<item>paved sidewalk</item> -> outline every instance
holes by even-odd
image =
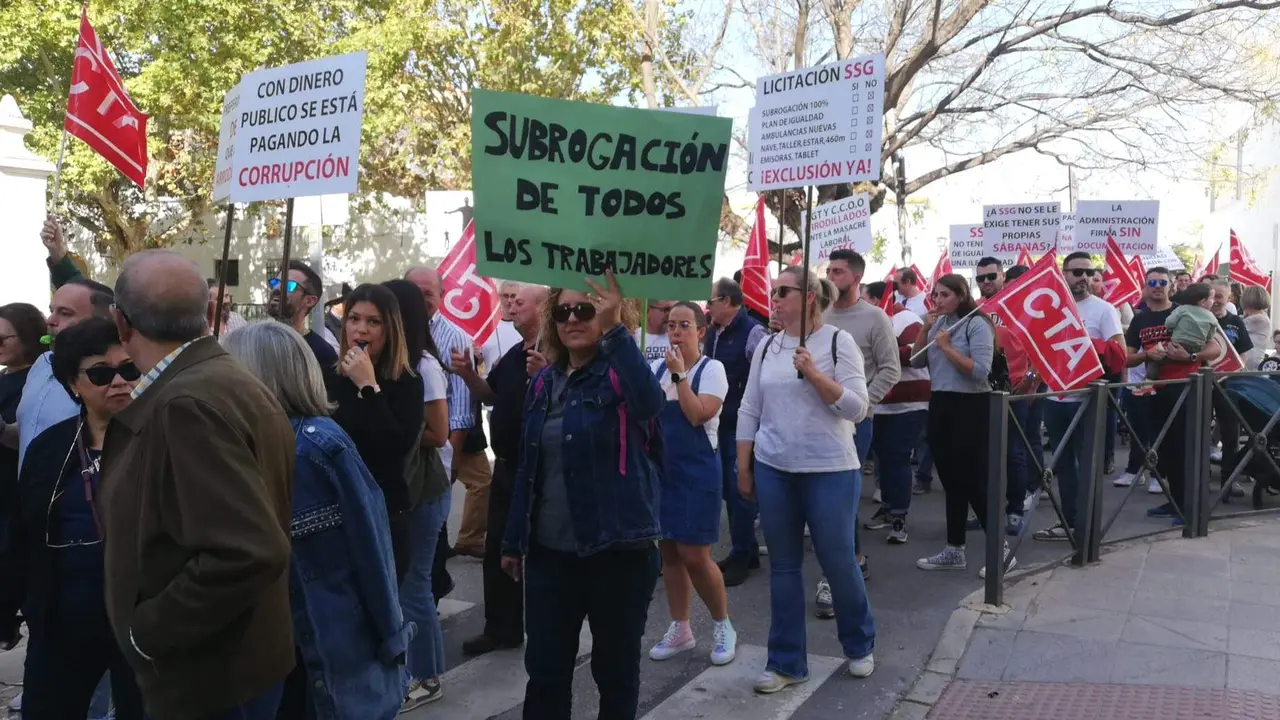
[[[1165,720],[1196,718],[1267,720],[1280,717],[1280,518],[1262,516],[1214,530],[1208,538],[1192,539],[1170,536],[1129,543],[1105,554],[1100,563],[1084,568],[1060,567],[1024,579],[1006,590],[1007,607],[993,613],[978,602],[956,611],[924,675],[896,711],[894,718],[938,718],[944,720]]]

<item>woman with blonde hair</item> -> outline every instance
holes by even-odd
[[[801,573],[804,559],[804,529],[807,522],[816,554],[831,590],[839,637],[853,677],[864,678],[872,674],[875,627],[855,553],[854,528],[861,489],[860,467],[854,442],[855,424],[864,418],[870,406],[862,355],[852,335],[822,322],[821,313],[835,295],[814,276],[794,267],[783,270],[772,290],[774,312],[783,329],[757,347],[739,413],[737,437],[739,491],[745,496],[759,501],[761,524],[770,552],[771,618],[767,665],[755,684],[757,693],[774,693],[808,678],[805,617],[805,592]]]
[[[381,492],[350,438],[330,417],[322,370],[302,335],[283,323],[264,321],[248,325],[222,338],[223,347],[265,385],[289,417],[296,435],[295,475],[292,495],[290,595],[299,664],[286,680],[278,720],[324,717],[355,720],[389,720],[400,713],[404,681],[402,666],[413,626],[403,619],[396,586],[391,538]]]
[[[398,300],[392,291],[382,285],[362,284],[347,299],[341,332],[338,373],[326,377],[329,398],[338,405],[331,416],[351,438],[382,492],[386,506],[394,553],[397,585],[403,580],[411,560],[411,500],[405,473],[406,463],[419,446],[423,421],[423,383],[410,362]]]
[[[1272,322],[1268,313],[1271,305],[1271,298],[1264,287],[1253,285],[1243,289],[1240,299],[1243,315],[1242,319],[1253,344],[1253,348],[1247,352],[1244,358],[1247,370],[1255,370],[1267,351],[1274,349],[1272,338]]]

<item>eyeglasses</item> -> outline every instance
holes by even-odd
[[[1169,283],[1168,280],[1160,280],[1150,279],[1145,282],[1148,288],[1166,287]]]
[[[281,284],[280,278],[273,277],[268,280],[268,286],[270,290],[278,290]],[[297,290],[300,284],[296,281],[290,280],[286,283],[287,292],[291,293]]]
[[[1088,277],[1092,278],[1098,271],[1094,268],[1074,268],[1076,269],[1064,270],[1064,273],[1069,273],[1077,278],[1084,277]]]
[[[587,322],[593,319],[596,315],[596,309],[595,305],[589,302],[581,302],[574,304],[563,303],[552,307],[551,314],[554,321],[561,324],[568,322],[571,315],[583,322]]]
[[[673,306],[671,305],[654,305],[653,304],[649,305],[649,311],[657,311],[665,314],[669,313]]]
[[[792,291],[801,292],[800,288],[792,286],[777,286],[771,289],[771,295],[781,298],[786,298]]]
[[[109,385],[117,375],[127,382],[133,382],[139,379],[141,372],[130,360],[117,366],[105,365],[96,365],[80,370],[91,383],[96,386],[101,387]]]
[[[724,300],[724,298],[720,296],[716,296],[708,299],[707,304],[709,306],[717,302]]]
[[[668,331],[673,331],[677,329],[687,330],[695,326],[695,323],[690,321],[668,321],[666,325]]]
[[[994,282],[998,277],[999,273],[990,273],[988,274],[976,275],[975,277],[976,281],[980,283],[987,282]]]
[[[116,303],[112,303],[110,307],[118,313],[129,326],[133,326],[129,316],[125,310],[120,306]]]

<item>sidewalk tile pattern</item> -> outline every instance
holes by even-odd
[[[949,686],[927,717],[939,720],[1185,720],[1280,720],[1280,696],[1228,689],[1138,685],[973,681],[956,680]]]

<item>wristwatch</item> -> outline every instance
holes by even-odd
[[[671,372],[671,377],[673,384],[679,384],[683,379],[683,377],[677,373]]]
[[[359,394],[362,399],[371,399],[380,393],[380,386],[376,385],[371,385],[360,388]]]
[[[1193,363],[1197,363],[1199,362],[1198,355],[1197,353],[1191,353],[1190,357],[1190,361]]]

